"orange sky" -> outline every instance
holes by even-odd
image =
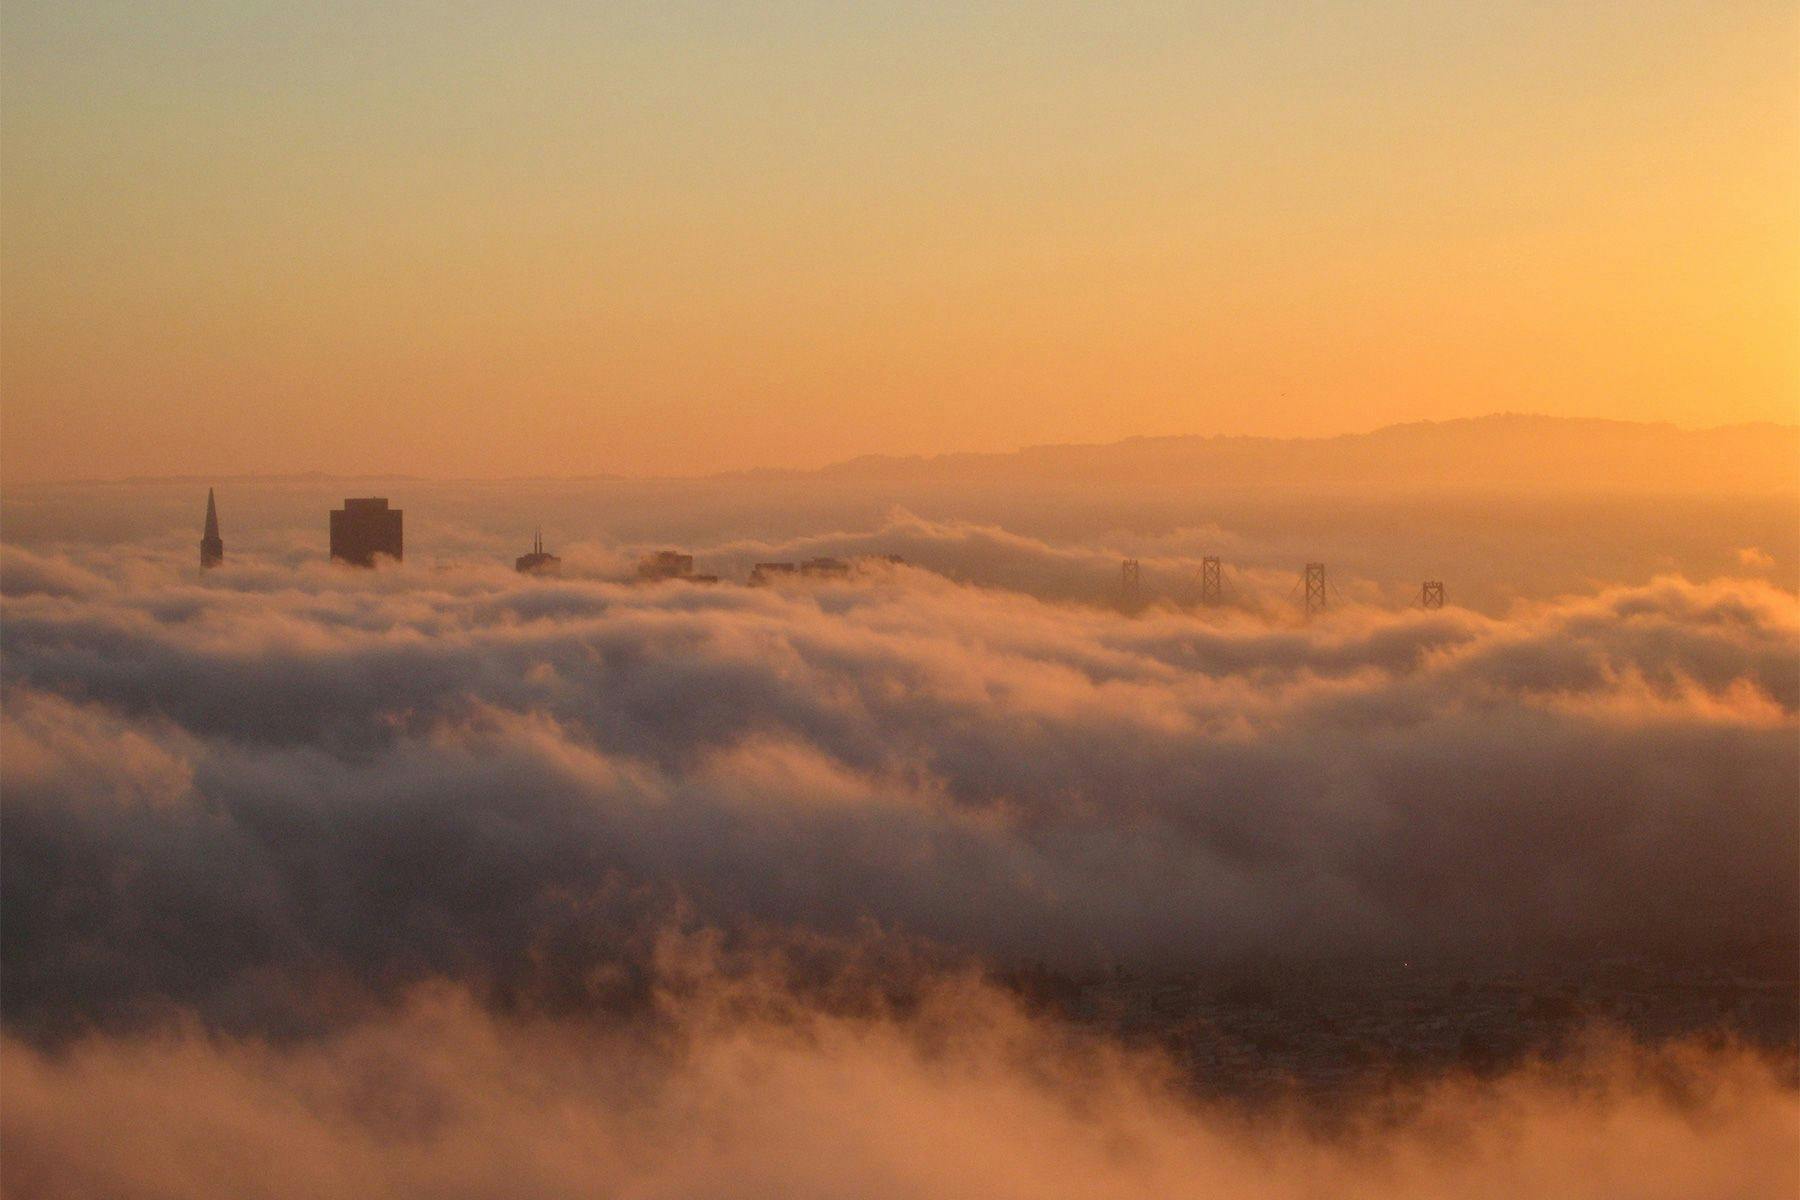
[[[547,4],[448,14],[442,6],[147,3],[115,7],[16,0],[6,7],[0,191],[0,474],[9,479],[265,471],[395,472],[453,476],[685,472],[1174,432],[1336,433],[1401,420],[1513,409],[1710,423],[1795,418],[1800,388],[1800,19],[1791,3],[1475,6],[1390,4],[896,7]]]

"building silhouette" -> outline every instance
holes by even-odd
[[[794,575],[798,570],[798,565],[793,562],[771,562],[755,563],[747,580],[751,586],[764,586],[773,582],[778,577]]]
[[[200,545],[200,562],[203,569],[220,565],[224,558],[224,549],[219,527],[213,488],[209,488],[203,535]]]
[[[561,573],[561,558],[544,551],[541,530],[539,530],[534,540],[533,551],[516,559],[515,566],[517,571],[524,574],[553,575]]]
[[[693,574],[693,556],[672,550],[662,550],[644,558],[638,563],[637,574],[640,579],[646,581],[659,581],[691,578]]]
[[[342,508],[330,512],[330,555],[333,560],[361,567],[374,567],[376,555],[386,555],[397,561],[403,559],[402,510],[389,508],[387,498],[347,498]]]
[[[904,565],[905,560],[897,555],[880,556],[860,556],[855,563],[843,559],[821,556],[799,562],[787,561],[760,562],[753,565],[747,582],[752,586],[765,586],[784,578],[797,576],[811,579],[848,577],[859,563],[883,562],[893,565]]]

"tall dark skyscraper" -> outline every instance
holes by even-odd
[[[346,498],[343,508],[331,511],[329,521],[331,559],[358,566],[374,567],[376,555],[388,555],[397,561],[403,558],[402,510],[389,508],[387,498]]]
[[[220,533],[213,489],[209,488],[203,536],[200,545],[200,560],[202,568],[210,568],[221,564],[224,556],[224,548]]]

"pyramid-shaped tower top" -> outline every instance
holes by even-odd
[[[209,488],[204,531],[200,547],[202,568],[218,566],[223,561],[224,549],[219,529],[216,505],[213,489]]]

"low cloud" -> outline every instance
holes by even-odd
[[[197,576],[186,549],[5,550],[0,560],[0,890],[6,1085],[0,1117],[8,1194],[51,1196],[837,1195],[1152,1196],[1755,1196],[1789,1191],[1799,1151],[1791,1070],[1729,1045],[1639,1047],[1600,1032],[1557,1058],[1482,1077],[1438,1073],[1320,1111],[1198,1100],[1186,1065],[1032,1009],[984,980],[1036,960],[1082,974],[1122,965],[1222,982],[1246,962],[1322,972],[1387,957],[1493,966],[1603,955],[1794,969],[1800,602],[1762,581],[1664,578],[1489,614],[1347,605],[1308,625],[1234,609],[1124,616],[1059,589],[1101,560],[981,529],[923,522],[909,556],[932,563],[778,588],[526,579],[504,569],[419,563],[354,573],[279,550]],[[857,554],[858,542],[818,537],[733,554]],[[948,578],[957,561],[1011,563],[980,582]]]
[[[250,1198],[636,1195],[670,1197],[737,1195],[825,1196],[1160,1197],[1198,1193],[1260,1198],[1498,1196],[1739,1198],[1789,1195],[1800,1148],[1800,1102],[1754,1054],[1673,1044],[1651,1052],[1600,1037],[1555,1066],[1532,1063],[1491,1081],[1452,1077],[1396,1088],[1324,1127],[1280,1106],[1256,1111],[1197,1101],[1179,1089],[1169,1063],[1029,1017],[1010,1000],[966,978],[939,982],[906,1012],[827,1012],[761,980],[661,993],[654,1022],[625,1024],[494,1013],[454,988],[421,988],[395,1010],[298,1043],[222,1038],[180,1025],[125,1038],[93,1036],[50,1053],[11,1041],[0,1129],[10,1191],[44,1197],[229,1195]]]
[[[428,976],[490,982],[528,975],[550,947],[574,971],[617,953],[611,940],[580,935],[680,903],[710,923],[748,922],[843,933],[867,922],[988,958],[1201,971],[1251,955],[1306,960],[1363,955],[1517,958],[1587,952],[1794,956],[1799,615],[1792,595],[1755,582],[1661,580],[1488,618],[1474,613],[1348,609],[1305,628],[1235,614],[1158,613],[1136,620],[898,569],[792,590],[534,581],[498,569],[351,571],[244,561],[199,580],[149,559],[75,563],[9,550],[4,649],[6,1004],[15,1023],[132,1012],[169,1001],[240,1019],[273,972],[389,989]]]

